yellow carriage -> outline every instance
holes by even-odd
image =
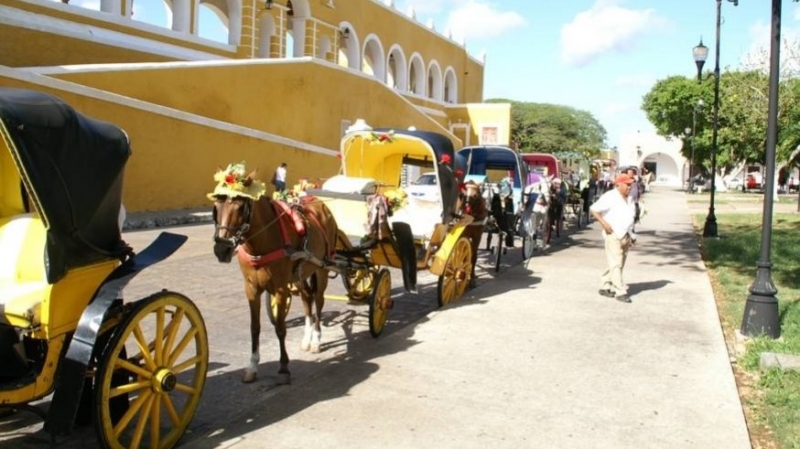
[[[185,432],[196,411],[205,381],[208,365],[207,335],[202,316],[193,302],[181,294],[163,290],[131,303],[122,301],[123,288],[137,273],[169,256],[185,242],[186,236],[164,233],[138,255],[121,239],[123,171],[131,152],[126,134],[115,126],[80,115],[56,97],[32,91],[0,88],[0,303],[0,409],[5,416],[27,409],[44,418],[45,429],[54,439],[69,434],[76,424],[93,422],[101,446],[115,448],[172,448]],[[53,393],[46,412],[35,403]]]
[[[335,217],[339,228],[337,243],[336,262],[351,301],[368,301],[370,332],[376,337],[381,333],[392,305],[390,267],[402,269],[405,290],[417,292],[417,272],[426,270],[438,276],[437,291],[438,305],[442,306],[461,296],[469,285],[472,271],[471,244],[464,231],[473,218],[458,214],[459,184],[454,168],[454,151],[451,141],[445,136],[432,132],[380,129],[372,129],[361,121],[362,126],[351,128],[341,142],[340,155],[342,162],[341,173],[325,181],[321,189],[308,192],[324,201]],[[421,192],[406,192],[401,183],[410,167],[418,167],[432,175],[434,192],[429,197]]]

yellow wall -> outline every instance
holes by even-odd
[[[483,126],[497,127],[497,144],[509,146],[510,144],[511,106],[509,103],[494,103],[488,104],[479,103],[475,104],[462,105],[448,108],[447,111],[452,124],[469,124],[469,128],[470,136],[468,140],[470,145],[480,145]],[[455,131],[456,136],[463,139],[461,132]]]
[[[284,160],[289,164],[290,182],[303,175],[311,178],[328,177],[337,173],[339,161],[336,157],[307,152],[244,135],[205,126],[56,88],[51,88],[0,76],[0,86],[32,89],[56,95],[82,113],[117,124],[127,132],[130,138],[133,154],[126,169],[123,201],[129,211],[160,210],[210,205],[205,195],[214,188],[213,175],[218,167],[242,160],[248,161],[248,169],[259,168],[263,181],[268,181],[274,168]]]
[[[341,136],[343,119],[354,122],[358,118],[363,118],[374,127],[416,128],[447,134],[446,123],[436,122],[382,84],[367,77],[355,75],[331,64],[301,59],[229,65],[202,65],[154,67],[136,69],[62,73],[54,77],[203,116],[268,132],[334,150],[338,149]]]

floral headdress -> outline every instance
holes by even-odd
[[[266,193],[266,187],[264,183],[255,179],[256,171],[246,175],[245,162],[233,164],[229,164],[226,169],[220,169],[214,174],[214,180],[218,183],[213,192],[207,195],[209,199],[214,200],[217,196],[238,197],[242,197],[257,200]]]

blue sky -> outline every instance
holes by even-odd
[[[694,76],[695,71],[692,50],[701,37],[710,50],[706,69],[713,69],[714,59],[716,0],[395,0],[396,8],[404,13],[413,7],[418,21],[425,23],[433,19],[436,30],[444,34],[449,30],[456,41],[465,40],[468,52],[478,57],[485,53],[487,57],[484,90],[485,98],[507,98],[512,100],[566,105],[591,112],[608,131],[608,147],[617,146],[622,135],[653,130],[640,108],[642,98],[657,80],[673,75]],[[722,0],[721,67],[738,67],[766,62],[771,14],[771,1],[741,0],[737,7],[727,0]],[[135,0],[133,18],[164,26],[167,22],[167,12],[161,0]],[[800,40],[800,8],[790,0],[783,0],[783,38],[793,42]],[[227,31],[208,8],[201,8],[200,36],[227,43]],[[99,0],[72,0],[71,4],[99,10]]]
[[[609,147],[616,146],[624,133],[649,132],[653,130],[640,108],[642,99],[657,80],[673,75],[695,76],[696,70],[691,51],[701,37],[710,50],[706,68],[713,69],[714,57],[716,2],[711,0],[493,0],[400,0],[395,3],[402,12],[412,5],[423,24],[432,17],[439,30],[450,29],[458,40],[464,36],[469,53],[477,55],[487,53],[484,90],[485,97],[567,105],[591,112],[609,132]],[[720,64],[722,69],[760,62],[766,57],[758,51],[768,49],[771,14],[771,1],[741,0],[736,7],[728,1],[722,1],[722,18]],[[797,5],[789,0],[783,0],[783,37],[796,40],[800,24]]]

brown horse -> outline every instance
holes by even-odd
[[[457,206],[457,209],[460,213],[472,216],[474,220],[471,224],[467,226],[463,233],[470,241],[472,248],[472,271],[470,281],[470,287],[474,287],[476,282],[475,271],[478,251],[484,230],[484,224],[485,220],[488,215],[488,210],[486,206],[486,201],[481,192],[479,185],[473,181],[469,181],[464,184]]]
[[[305,315],[305,326],[301,349],[319,353],[321,334],[320,318],[324,302],[324,292],[328,283],[328,263],[332,258],[338,226],[328,208],[321,202],[312,197],[301,197],[292,205],[272,200],[260,192],[256,195],[238,195],[235,190],[226,189],[223,180],[211,196],[214,200],[214,253],[220,262],[228,264],[236,253],[244,281],[245,295],[250,308],[251,350],[250,364],[245,370],[243,382],[248,383],[256,379],[258,371],[261,297],[265,291],[274,298],[274,306],[269,304],[275,315],[274,327],[280,346],[280,368],[278,374],[278,384],[290,384],[289,360],[285,346],[287,305],[293,290],[297,290],[302,298]],[[240,188],[252,185],[255,171],[238,183]],[[312,311],[312,301],[316,312]]]

